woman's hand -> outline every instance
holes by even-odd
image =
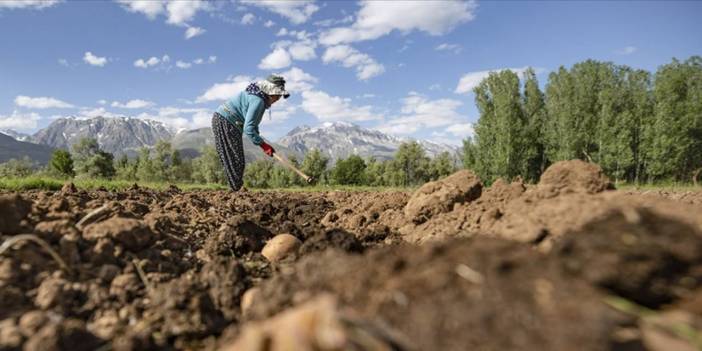
[[[259,145],[263,151],[264,153],[270,157],[272,157],[275,152],[275,149],[270,145],[264,141]]]

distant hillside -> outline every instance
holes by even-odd
[[[292,130],[285,136],[279,140],[280,144],[303,154],[313,149],[317,149],[323,152],[333,161],[340,158],[345,158],[353,154],[363,157],[374,157],[381,160],[392,158],[399,147],[404,142],[415,140],[409,138],[401,138],[386,134],[376,130],[367,129],[347,122],[335,122],[333,123],[326,123],[318,127],[301,126]],[[455,156],[459,148],[446,144],[441,144],[425,140],[416,140],[422,145],[428,156],[433,157],[443,152],[448,152]]]
[[[39,145],[27,142],[17,141],[11,136],[1,133],[0,134],[0,164],[14,158],[16,159],[20,159],[26,156],[35,161],[43,165],[48,162],[54,149],[44,145]]]
[[[175,135],[171,142],[174,149],[180,150],[183,156],[188,157],[198,157],[203,146],[214,146],[214,136],[210,127],[192,130],[182,131]],[[246,136],[243,136],[244,144],[244,151],[247,164],[257,160],[268,158],[261,150],[258,146],[254,145]],[[271,143],[277,152],[286,155],[295,155],[299,157],[304,156],[300,153],[289,149],[282,145],[275,143]]]
[[[128,154],[133,154],[141,147],[154,145],[160,140],[168,140],[172,139],[172,133],[164,124],[155,121],[136,118],[124,117],[113,118],[97,117],[89,119],[80,119],[69,117],[56,119],[47,127],[40,130],[32,136],[31,141],[38,144],[42,144],[57,148],[68,149],[82,138],[88,137],[97,139],[98,143],[102,149],[115,155]]]

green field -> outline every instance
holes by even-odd
[[[74,179],[70,180],[45,177],[28,177],[24,178],[0,178],[0,190],[18,191],[33,190],[60,190],[65,183],[72,181],[77,188],[91,190],[103,187],[109,191],[123,190],[129,188],[135,184],[142,187],[160,190],[166,190],[170,185],[174,185],[183,190],[228,190],[227,186],[215,183],[205,184],[183,183],[151,182],[139,182],[116,180],[94,179]],[[249,189],[257,191],[309,191],[313,192],[342,190],[345,191],[412,191],[416,188],[410,187],[405,188],[399,187],[346,186],[336,185],[318,185],[314,186],[282,188],[276,189]]]

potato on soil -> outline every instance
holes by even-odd
[[[296,252],[301,246],[301,241],[291,234],[279,234],[267,242],[261,253],[265,257],[272,262],[277,262],[292,253]]]

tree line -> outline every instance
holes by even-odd
[[[12,160],[0,165],[0,177],[24,177],[34,174],[64,179],[77,178],[97,178],[141,182],[204,183],[217,183],[226,185],[223,168],[215,148],[208,145],[202,149],[200,156],[193,159],[185,158],[166,141],[160,141],[152,148],[141,148],[137,156],[132,158],[123,155],[117,159],[110,153],[101,150],[96,140],[91,138],[84,138],[72,146],[70,151],[56,149],[46,167],[37,169],[30,159]],[[392,160],[380,160],[353,155],[337,160],[333,165],[328,157],[318,150],[309,151],[301,161],[293,155],[288,158],[296,166],[317,180],[316,184],[327,185],[390,186],[413,186],[449,175],[455,171],[457,162],[455,157],[446,152],[430,159],[420,144],[414,141],[401,144]],[[309,185],[292,171],[269,159],[255,161],[247,165],[244,176],[245,186],[252,188],[276,188]]]
[[[671,63],[659,67],[655,74],[646,71],[612,63],[589,60],[574,65],[569,69],[562,67],[549,74],[544,92],[540,89],[534,70],[529,69],[521,76],[509,70],[492,73],[474,89],[476,104],[480,114],[473,138],[463,141],[463,165],[480,175],[483,180],[490,181],[500,177],[509,179],[520,177],[528,181],[536,181],[547,166],[559,160],[580,159],[598,163],[607,175],[616,180],[631,182],[688,181],[702,169],[702,57],[694,56],[684,61],[673,59]]]

